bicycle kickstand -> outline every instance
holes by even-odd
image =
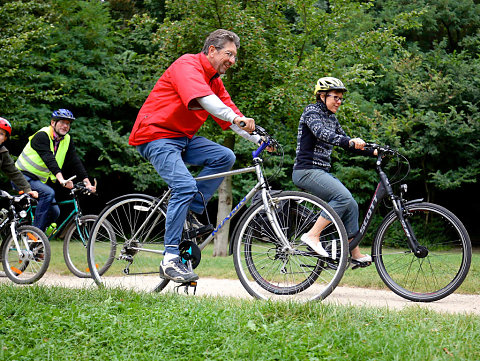
[[[178,294],[181,287],[185,287],[184,289],[184,293],[188,295],[189,293],[189,289],[190,287],[193,288],[193,295],[196,295],[197,282],[195,281],[191,281],[189,282],[180,283],[178,286],[173,287]]]

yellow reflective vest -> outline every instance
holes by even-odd
[[[29,137],[29,141],[18,158],[15,164],[18,169],[22,171],[26,171],[35,175],[45,184],[49,178],[54,182],[56,181],[55,175],[50,171],[41,158],[37,151],[32,148],[31,144],[31,140],[38,132],[46,132],[50,140],[50,147],[52,154],[54,153],[53,132],[53,128],[50,126],[41,129],[36,133]],[[59,167],[62,168],[70,142],[70,136],[68,133],[59,143],[55,158]]]

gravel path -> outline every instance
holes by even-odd
[[[415,303],[404,299],[396,295],[391,291],[344,287],[337,287],[334,292],[323,302],[347,305],[351,305],[373,307],[384,307],[397,310],[409,307],[420,307],[430,309],[438,312],[457,313],[468,313],[480,315],[480,295],[473,295],[453,294],[439,301],[428,303]],[[245,290],[238,280],[202,278],[198,281],[196,296],[224,296],[239,297],[249,299],[253,299]],[[88,287],[95,288],[97,287],[91,279],[82,279],[72,276],[61,276],[54,274],[48,273],[37,283],[44,285],[54,285],[67,287],[80,288]],[[158,277],[146,277],[143,283],[147,289],[151,290],[158,282]],[[175,284],[171,281],[164,292],[174,292],[173,288]],[[5,278],[1,278],[0,282],[11,282]],[[124,287],[128,285],[120,284]]]

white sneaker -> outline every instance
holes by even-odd
[[[300,239],[301,239],[302,242],[306,244],[315,251],[315,252],[324,257],[329,257],[329,255],[322,245],[321,242],[315,242],[310,239],[311,238],[306,235],[308,234],[303,234]]]
[[[159,272],[160,277],[172,280],[176,282],[184,283],[185,282],[189,282],[193,281],[198,280],[199,276],[192,271],[188,270],[188,268],[182,262],[180,257],[176,257],[171,260],[164,263],[163,261],[160,263]]]
[[[354,260],[360,263],[365,263],[372,262],[372,259],[370,255],[366,254],[364,256],[358,259],[355,259],[351,258]]]

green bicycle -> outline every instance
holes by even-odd
[[[81,182],[75,184],[69,193],[70,199],[69,199],[52,204],[62,207],[73,205],[73,209],[70,213],[60,225],[54,228],[51,232],[47,232],[48,239],[63,238],[63,256],[67,267],[71,273],[80,278],[90,278],[91,276],[87,261],[86,249],[91,229],[98,217],[97,215],[83,215],[80,205],[79,199],[80,195],[89,195],[93,193]],[[30,206],[26,219],[30,222],[32,222],[36,206]],[[103,226],[107,234],[113,234],[112,228],[105,224]],[[74,180],[74,176],[67,180]]]

